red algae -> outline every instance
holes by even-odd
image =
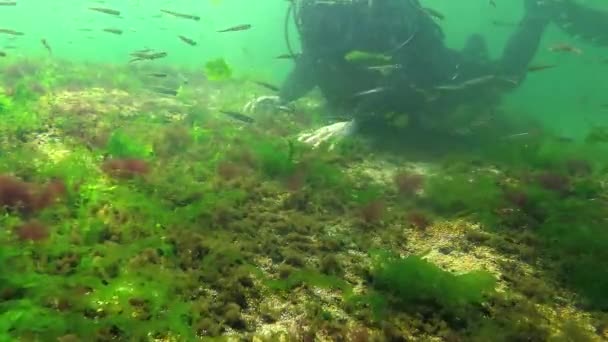
[[[400,194],[410,196],[415,195],[420,189],[421,191],[424,181],[424,176],[420,174],[413,173],[407,172],[401,172],[396,174],[394,178],[395,183]]]
[[[148,163],[144,160],[128,158],[122,159],[109,159],[104,162],[102,166],[102,169],[104,172],[112,177],[122,179],[130,179],[148,174],[150,170]]]
[[[431,225],[432,224],[432,220],[428,217],[428,215],[422,212],[418,211],[412,211],[407,214],[406,219],[409,224],[413,227],[419,229],[425,229]]]
[[[42,187],[38,185],[25,182],[15,177],[7,175],[0,175],[0,206],[8,209],[17,211],[23,214],[29,214],[46,208],[58,202],[66,194],[67,190],[65,184],[60,180],[54,180]]]
[[[560,193],[561,194],[565,194],[569,192],[571,184],[569,178],[563,175],[551,172],[545,172],[537,176],[536,180],[544,189]]]
[[[519,208],[522,209],[528,206],[530,201],[528,195],[524,192],[520,190],[512,189],[508,189],[504,191],[504,196],[507,201],[511,204],[514,205]]]
[[[579,177],[585,177],[591,175],[593,171],[592,165],[588,161],[581,159],[571,159],[566,161],[566,168],[570,176]]]
[[[22,241],[33,241],[35,242],[45,240],[49,237],[50,231],[47,226],[36,220],[31,220],[19,226],[15,229],[15,233],[18,238]]]
[[[302,189],[306,185],[307,171],[303,168],[298,168],[295,172],[285,179],[285,186],[287,190],[292,192],[296,192]]]
[[[43,209],[48,207],[60,201],[67,193],[67,188],[64,182],[58,179],[54,179],[48,183],[44,186],[39,195],[37,201],[37,209]]]
[[[37,206],[37,201],[33,186],[14,177],[6,175],[0,175],[0,206],[26,213],[33,211]]]
[[[375,223],[380,221],[383,217],[385,212],[386,206],[383,200],[374,200],[361,207],[359,212],[362,219],[367,223]]]
[[[243,171],[241,167],[236,164],[232,162],[227,161],[223,161],[218,164],[217,168],[217,172],[219,176],[223,179],[228,181],[236,179],[242,176]]]

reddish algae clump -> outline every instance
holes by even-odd
[[[145,161],[140,159],[130,158],[122,158],[118,159],[109,159],[104,162],[102,166],[102,170],[107,174],[112,177],[122,179],[130,179],[138,177],[144,176],[150,172],[149,164]]]

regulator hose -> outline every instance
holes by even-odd
[[[289,20],[293,15],[293,20],[299,32],[300,27],[299,24],[299,20],[297,12],[297,3],[296,5],[297,0],[294,0],[290,2],[286,11],[283,30],[285,42],[289,53],[294,60],[297,56],[294,52],[291,43],[289,32]]]

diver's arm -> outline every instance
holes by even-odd
[[[302,54],[296,61],[294,69],[289,73],[279,92],[280,101],[285,103],[297,100],[305,95],[311,90],[312,90],[317,83],[315,77],[313,62],[310,58]]]
[[[249,113],[257,111],[260,107],[264,107],[268,105],[274,107],[278,105],[285,105],[302,97],[308,92],[317,84],[313,67],[309,60],[301,56],[296,61],[295,67],[289,74],[279,90],[279,96],[261,96],[253,99],[245,104],[242,111]]]

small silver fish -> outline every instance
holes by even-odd
[[[249,116],[245,115],[244,114],[232,111],[228,111],[220,110],[219,112],[232,118],[239,121],[246,123],[251,124],[255,122],[255,120]]]
[[[160,11],[164,13],[169,14],[175,17],[186,19],[195,20],[193,21],[198,21],[200,20],[200,16],[182,13],[181,13],[169,10],[161,9]]]
[[[369,95],[382,92],[388,90],[384,87],[379,87],[375,88],[359,92],[354,94],[353,97],[356,97]]]
[[[248,24],[244,24],[242,25],[238,25],[221,30],[216,31],[222,33],[225,32],[232,32],[250,30],[248,29],[252,28],[252,25]]]
[[[502,139],[507,140],[522,137],[530,135],[530,133],[528,132],[521,132],[523,133],[518,133],[509,135],[502,138]]]
[[[276,86],[273,85],[266,82],[258,81],[254,81],[254,83],[256,83],[258,85],[273,91],[278,92],[280,89]]]
[[[172,96],[177,96],[178,92],[178,91],[173,89],[161,87],[155,87],[151,89],[153,91],[160,94]]]
[[[370,66],[365,69],[367,69],[372,71],[376,71],[385,76],[391,73],[396,70],[398,70],[402,68],[402,64],[389,64],[387,65],[382,65]]]
[[[493,75],[487,75],[481,77],[470,79],[458,84],[453,84],[443,85],[435,87],[435,89],[440,90],[450,91],[461,90],[466,89],[473,86],[484,84],[497,78]]]

